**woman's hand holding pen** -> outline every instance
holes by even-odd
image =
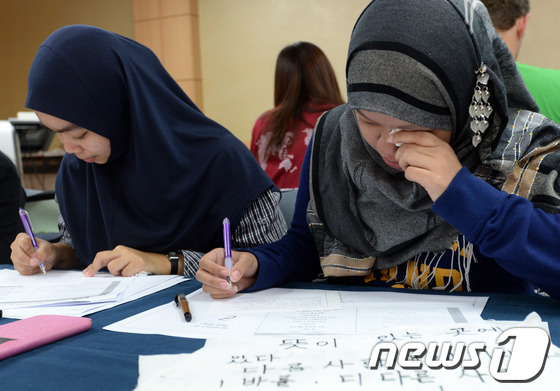
[[[38,246],[37,250],[34,249],[30,236],[25,233],[19,233],[11,245],[11,259],[14,265],[14,267],[21,275],[31,275],[42,272],[39,266],[39,264],[44,261],[46,270],[50,270],[54,266],[56,259],[56,249],[54,245],[46,240],[36,239]]]
[[[199,263],[200,267],[196,275],[196,279],[203,284],[203,291],[210,294],[212,298],[227,298],[253,285],[256,279],[256,275],[258,270],[258,262],[256,257],[252,254],[248,252],[231,251],[234,265],[230,272],[224,265],[224,261],[225,257],[223,248],[218,248],[209,252],[202,257]],[[228,276],[233,284],[231,290],[228,290]]]

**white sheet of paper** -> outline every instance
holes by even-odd
[[[85,280],[79,285],[79,288],[66,285],[30,286],[10,286],[8,287],[0,286],[0,303],[4,309],[8,308],[35,305],[39,306],[67,302],[88,302],[92,300],[105,299],[116,300],[118,294],[126,290],[126,286],[116,281],[102,281],[91,279]]]
[[[556,389],[560,367],[560,349],[551,344],[543,372],[534,380],[528,383],[500,383],[491,376],[489,370],[490,356],[496,346],[495,340],[505,330],[511,327],[537,326],[548,330],[546,323],[536,323],[532,320],[524,322],[502,322],[484,321],[459,327],[454,324],[442,324],[398,326],[381,329],[367,336],[268,336],[255,343],[254,339],[209,339],[203,348],[189,355],[139,357],[139,378],[136,391],[175,390],[192,389],[209,391],[250,389],[267,390],[289,389],[294,390],[381,390],[471,391],[522,390],[526,391]],[[394,341],[399,347],[409,341],[434,342],[459,341],[468,345],[473,342],[486,342],[486,351],[479,354],[481,365],[476,369],[465,370],[460,366],[453,369],[432,369],[425,365],[419,369],[388,368],[383,362],[378,369],[369,369],[368,364],[372,349],[378,341]],[[511,351],[512,340],[502,348]],[[147,370],[147,363],[157,369]],[[212,376],[199,376],[210,371]]]
[[[274,289],[244,294],[243,305],[239,306],[235,300],[214,300],[200,289],[187,296],[193,318],[191,322],[185,322],[181,312],[173,302],[152,309],[107,326],[103,329],[112,331],[148,334],[159,334],[180,337],[201,338],[266,336],[272,334],[326,334],[347,335],[366,334],[373,330],[387,326],[407,324],[464,323],[482,321],[480,314],[482,310],[480,303],[485,303],[487,298],[468,296],[446,295],[448,302],[442,300],[443,296],[416,294],[405,294],[398,292],[357,292],[313,290],[314,294],[325,294],[325,303],[339,303],[331,298],[334,293],[340,296],[341,310],[337,305],[330,309],[300,310],[309,305],[309,289],[286,289],[286,295],[291,295],[290,300],[292,311],[288,311],[288,306],[283,306],[279,312],[270,296],[280,294],[284,288]],[[210,309],[214,303],[219,303],[223,312],[217,313]],[[262,312],[247,311],[253,301]],[[298,302],[297,297],[302,297],[302,303]],[[268,308],[262,303],[269,303]]]
[[[22,319],[33,316],[48,314],[78,316],[83,316],[127,302],[185,281],[183,277],[166,275],[158,276],[154,275],[131,277],[117,277],[105,272],[98,273],[93,277],[88,278],[84,277],[81,271],[63,270],[49,271],[47,275],[21,276],[16,270],[0,270],[0,281],[9,280],[10,284],[4,285],[0,282],[0,307],[5,317]]]
[[[139,375],[138,384],[151,382],[160,375],[159,374],[167,370],[170,364],[171,363],[174,368],[176,361],[186,359],[190,354],[187,353],[183,354],[172,354],[140,356],[139,359]],[[183,376],[183,370],[177,376]]]
[[[0,286],[4,287],[11,286],[38,286],[55,285],[78,284],[87,278],[79,271],[49,270],[46,275],[39,273],[33,275],[27,276],[19,274],[17,271],[10,269],[2,269],[0,272]]]
[[[255,294],[238,294],[231,298],[220,300],[211,300],[208,313],[219,314],[229,313],[240,314],[244,313],[281,312],[288,312],[310,310],[330,310],[342,308],[340,296],[337,291],[289,289],[277,288],[271,288],[257,293],[259,298],[255,300]],[[193,296],[191,300],[197,300],[197,296]],[[207,300],[200,298],[202,300],[207,301]]]

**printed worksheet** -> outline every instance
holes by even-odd
[[[154,334],[194,338],[210,338],[255,337],[276,334],[304,334],[355,335],[366,334],[381,327],[406,324],[445,324],[449,323],[466,324],[483,320],[479,317],[488,298],[471,296],[414,294],[399,292],[377,292],[373,291],[357,292],[305,289],[294,289],[275,288],[257,292],[237,294],[233,299],[214,300],[200,289],[187,296],[192,317],[192,322],[186,322],[180,309],[172,302],[149,310],[107,326],[106,330],[122,332]]]

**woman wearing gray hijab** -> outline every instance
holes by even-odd
[[[292,228],[280,242],[233,254],[236,263],[231,272],[234,288],[227,292],[224,277],[230,274],[223,266],[223,251],[215,250],[202,259],[198,278],[213,297],[227,297],[242,289],[256,290],[296,280],[310,280],[318,276],[357,284],[455,291],[534,292],[535,286],[559,298],[560,256],[558,241],[560,234],[560,179],[560,126],[538,113],[538,108],[524,85],[509,50],[496,33],[484,6],[478,0],[373,0],[363,12],[353,29],[347,63],[348,103],[324,114],[318,123],[304,163]]]

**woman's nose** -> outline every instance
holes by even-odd
[[[81,150],[81,147],[75,143],[69,140],[65,137],[60,137],[60,134],[59,136],[60,140],[63,144],[64,150],[68,153],[73,154]]]
[[[69,143],[63,143],[64,148],[66,152],[72,154],[76,152],[77,151],[77,147],[73,144]]]

